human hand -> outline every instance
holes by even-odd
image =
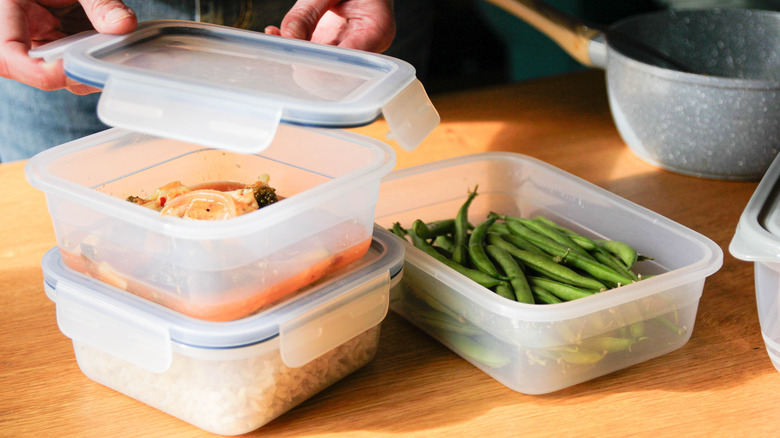
[[[46,43],[86,30],[93,29],[103,33],[122,34],[133,31],[137,25],[137,19],[133,11],[120,0],[0,0],[0,41],[0,76],[30,85],[45,90],[67,89],[76,94],[87,94],[98,90],[74,81],[66,77],[61,60],[48,63],[40,59],[36,59],[28,57],[28,51]]]
[[[380,53],[387,49],[393,41],[396,29],[393,11],[393,0],[298,0],[283,19],[280,27],[270,26],[264,30],[268,34],[312,41],[319,43]]]

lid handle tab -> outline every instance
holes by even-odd
[[[169,138],[240,153],[259,153],[266,149],[274,139],[281,118],[282,108],[263,106],[234,100],[227,102],[224,97],[206,93],[199,93],[153,83],[112,76],[107,80],[98,104],[98,116],[105,124],[161,137]]]
[[[76,286],[64,281],[58,281],[56,285],[56,313],[58,325],[63,334],[75,341],[81,342],[115,357],[153,372],[165,372],[172,364],[172,349],[169,330],[164,326],[98,299],[93,296],[89,296]]]
[[[395,140],[406,150],[413,150],[421,143],[440,122],[440,116],[431,102],[421,82],[417,79],[413,79],[410,83],[382,108],[383,115],[389,126],[390,130],[387,137]]]
[[[386,316],[389,306],[389,292],[390,276],[388,270],[378,275],[369,277],[359,285],[349,284],[341,287],[355,288],[350,292],[300,315],[293,319],[282,324],[279,330],[281,355],[285,364],[291,367],[300,367],[380,323]]]

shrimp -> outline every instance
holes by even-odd
[[[269,177],[265,174],[260,176],[256,182],[233,189],[237,184],[222,182],[197,185],[197,187],[188,187],[177,181],[169,183],[159,188],[148,198],[142,198],[135,196],[130,196],[127,200],[148,208],[158,210],[162,216],[172,216],[198,220],[222,220],[242,215],[256,210],[279,200],[273,188],[268,185]]]

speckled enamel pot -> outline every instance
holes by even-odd
[[[484,0],[525,21],[549,37],[584,66],[605,68],[611,112],[621,136],[634,153],[646,161],[671,171],[699,177],[734,180],[760,180],[780,149],[780,12],[731,8],[666,10],[628,17],[603,30],[570,16],[540,0]]]
[[[594,65],[606,69],[610,108],[621,136],[635,154],[644,160],[671,171],[700,177],[736,180],[760,180],[780,149],[780,13],[738,9],[665,11],[633,17],[614,24],[607,35],[605,63],[600,65],[598,56],[592,57]],[[614,32],[630,36],[664,52],[689,67],[695,74],[667,68],[656,60],[644,60],[641,52],[614,36]]]

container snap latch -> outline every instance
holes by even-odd
[[[398,142],[400,146],[407,150],[413,150],[421,143],[440,122],[440,116],[431,102],[419,79],[415,79],[382,108],[383,115],[390,129],[388,136]]]
[[[340,295],[336,299],[305,312],[295,318],[280,325],[280,353],[285,364],[290,367],[299,367],[304,365],[360,334],[378,325],[386,316],[389,306],[389,289],[390,277],[388,271],[367,279],[357,286],[351,284],[343,286],[352,289],[348,294]]]
[[[166,327],[86,294],[78,288],[64,281],[59,281],[56,286],[56,310],[58,326],[64,335],[74,340],[85,344],[125,361],[152,372],[162,372],[167,370],[172,362],[172,349],[169,331]]]
[[[149,82],[133,81],[112,76],[105,84],[98,106],[98,116],[105,124],[160,137],[171,138],[187,142],[240,153],[259,153],[266,149],[274,139],[281,119],[281,108],[262,106],[252,103],[233,100],[226,102],[224,97],[207,93],[194,93],[190,90],[181,90]]]

